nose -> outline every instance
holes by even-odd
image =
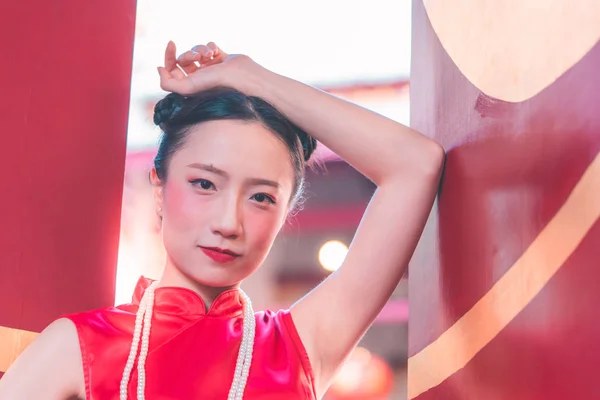
[[[243,231],[242,220],[242,215],[241,205],[235,196],[227,196],[220,199],[221,201],[221,207],[218,207],[216,214],[212,220],[212,224],[211,229],[213,233],[228,239],[236,239],[240,237]]]

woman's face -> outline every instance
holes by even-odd
[[[166,181],[157,187],[156,196],[162,211],[162,232],[164,245],[167,253],[167,268],[175,267],[186,276],[203,285],[214,287],[234,286],[255,271],[265,259],[286,217],[293,185],[294,173],[290,156],[286,147],[275,135],[260,124],[238,121],[211,121],[192,128],[183,147],[171,158]]]

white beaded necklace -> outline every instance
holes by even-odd
[[[127,400],[127,388],[138,351],[141,335],[141,346],[137,365],[138,375],[137,400],[145,400],[145,362],[147,357],[154,300],[154,292],[159,282],[153,282],[145,291],[140,303],[136,316],[132,342],[128,358],[120,385],[120,400]],[[242,400],[248,376],[252,358],[256,323],[251,300],[240,288],[244,313],[242,342],[239,351],[232,385],[229,392],[228,400]]]

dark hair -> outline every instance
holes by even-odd
[[[293,190],[290,201],[293,209],[302,196],[304,185],[304,168],[316,148],[317,141],[290,121],[281,113],[262,98],[246,95],[234,89],[222,87],[218,87],[185,97],[174,93],[170,93],[156,104],[154,111],[154,123],[160,127],[162,131],[157,154],[154,160],[154,165],[158,177],[163,183],[167,179],[169,163],[174,154],[184,145],[190,128],[204,122],[219,120],[228,120],[251,121],[260,123],[277,136],[286,146],[290,154],[295,173]]]

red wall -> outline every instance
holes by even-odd
[[[473,84],[480,80],[468,67],[459,68],[453,56],[468,47],[474,51],[464,53],[475,59],[491,53],[494,42],[475,34],[461,43],[441,40],[420,0],[413,1],[413,52],[411,80],[411,126],[440,141],[448,153],[439,200],[411,265],[409,280],[410,305],[409,334],[409,397],[424,400],[510,399],[515,400],[600,399],[600,383],[597,372],[600,349],[600,320],[598,316],[600,269],[600,73],[600,43],[593,44],[588,52],[540,90],[518,100],[498,99]],[[501,63],[488,62],[486,74],[502,78]],[[469,32],[469,21],[454,20],[447,22],[452,29]],[[435,7],[444,2],[428,1],[425,5]],[[519,50],[523,53],[541,51],[533,48]],[[576,31],[570,40],[579,40]],[[441,43],[452,43],[452,50]]]
[[[115,275],[123,179],[135,19],[135,2],[130,0],[107,0],[102,2],[29,0],[3,2],[0,6],[0,47],[3,55],[0,67],[0,106],[3,130],[0,163],[2,174],[2,220],[0,232],[0,326],[38,332],[61,314],[113,304]],[[6,359],[14,331],[4,329],[3,344],[0,348],[0,360]]]

